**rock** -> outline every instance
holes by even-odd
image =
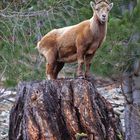
[[[75,140],[77,135],[81,134],[85,134],[83,139],[96,140],[122,140],[122,133],[120,125],[119,120],[115,115],[113,110],[111,104],[100,95],[97,91],[95,87],[93,82],[85,80],[79,79],[63,79],[57,80],[47,81],[20,83],[18,87],[18,93],[16,101],[11,111],[10,115],[10,119],[9,140],[29,140],[27,139],[36,140]]]

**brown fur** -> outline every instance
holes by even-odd
[[[49,79],[56,79],[59,72],[63,67],[65,62],[66,63],[70,63],[76,61],[78,61],[78,65],[77,74],[79,76],[83,75],[82,71],[82,67],[85,62],[86,70],[86,76],[89,76],[90,66],[92,58],[94,55],[96,51],[101,45],[106,35],[107,26],[107,22],[102,23],[99,18],[99,17],[97,13],[99,11],[95,11],[93,17],[89,20],[84,21],[76,25],[71,26],[58,29],[55,29],[51,31],[47,34],[38,42],[38,46],[37,47],[40,53],[44,55],[47,61],[46,69],[46,73]],[[105,8],[109,5],[104,2],[101,3],[97,5],[97,6]]]

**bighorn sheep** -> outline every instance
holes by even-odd
[[[38,42],[37,47],[39,52],[45,56],[47,62],[46,67],[46,74],[49,80],[50,79],[56,79],[59,72],[63,67],[64,63],[68,63],[76,61],[78,61],[77,76],[84,76],[89,77],[90,75],[90,67],[92,59],[96,51],[101,45],[106,36],[107,27],[108,15],[113,6],[113,3],[111,3],[107,0],[95,0],[95,2],[90,2],[90,4],[93,10],[93,15],[91,19],[87,20],[84,21],[76,25],[66,27],[52,30],[48,33]],[[84,74],[82,71],[82,67],[84,63],[86,70]]]

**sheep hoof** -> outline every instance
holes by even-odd
[[[91,73],[86,73],[85,76],[88,80],[89,79],[94,78],[93,74]]]
[[[84,75],[80,75],[76,77],[79,79],[85,79],[85,76]]]

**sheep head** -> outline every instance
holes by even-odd
[[[95,15],[96,15],[98,19],[101,23],[105,23],[108,19],[108,17],[109,13],[113,6],[113,2],[112,4],[109,0],[95,0],[95,2],[91,1],[90,4],[93,10]]]

